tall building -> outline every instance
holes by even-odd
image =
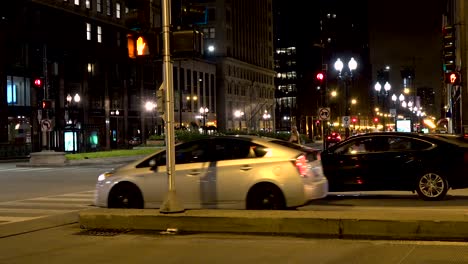
[[[370,73],[367,20],[367,1],[361,1],[350,3],[346,1],[320,1],[316,3],[313,9],[303,8],[302,2],[294,1],[279,1],[275,2],[275,43],[276,55],[275,60],[277,73],[276,84],[277,118],[277,129],[287,129],[292,125],[298,126],[301,132],[313,136],[322,134],[322,127],[326,133],[328,128],[339,130],[343,128],[342,118],[346,113],[345,109],[346,101],[359,98],[358,103],[351,109],[354,115],[362,115],[366,120],[369,113],[369,93]],[[345,64],[343,71],[347,71],[347,63],[352,57],[357,61],[358,67],[353,73],[352,82],[348,83],[349,93],[346,97],[345,84],[339,78],[338,72],[334,68],[334,64],[339,57]],[[319,110],[327,107],[331,110],[329,120],[321,120],[318,115]]]
[[[243,0],[211,0],[194,1],[182,1],[182,5],[189,3],[194,10],[201,6],[205,8],[207,19],[200,23],[194,23],[193,27],[202,31],[204,35],[205,59],[212,61],[216,64],[216,93],[217,99],[216,104],[217,124],[219,131],[240,129],[246,131],[273,128],[274,112],[274,78],[275,74],[273,70],[273,29],[272,4],[271,0],[259,0],[255,1]],[[264,120],[262,116],[266,113],[270,114],[271,119]]]

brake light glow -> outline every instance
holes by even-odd
[[[295,164],[299,172],[302,177],[306,177],[307,175],[307,160],[305,155],[300,155],[300,156],[296,158]]]

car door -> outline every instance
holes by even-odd
[[[179,200],[185,208],[201,208],[201,202],[200,181],[206,174],[208,170],[209,145],[209,141],[205,140],[200,140],[181,144],[176,146],[175,151],[175,169],[173,176],[175,181],[174,186]],[[156,206],[160,206],[169,190],[167,169],[166,162],[166,153],[165,151],[155,156],[153,169],[150,174],[145,175],[145,183],[141,187],[145,197],[145,202],[154,204]]]
[[[414,188],[415,180],[415,175],[419,174],[425,166],[422,162],[427,158],[423,158],[425,151],[433,147],[432,143],[423,140],[402,136],[389,136],[385,138],[388,148],[382,153],[382,157],[375,163],[379,170],[384,172],[382,175],[382,189],[403,190],[410,190]],[[430,165],[430,161],[427,166],[437,166],[436,164]]]
[[[326,155],[322,156],[322,162],[325,174],[329,182],[330,187],[330,191],[342,191],[365,190],[368,188],[369,176],[369,156],[372,155],[372,146],[374,143],[374,139],[369,137],[362,137],[353,139],[337,148],[332,149],[332,152],[328,152]]]
[[[233,206],[244,201],[246,195],[245,191],[255,175],[262,169],[262,165],[257,161],[267,152],[263,151],[263,147],[248,140],[224,138],[213,139],[214,149],[214,160],[217,166],[210,166],[209,170],[209,175],[207,181],[202,183],[204,187],[204,196],[212,206]]]

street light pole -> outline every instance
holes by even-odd
[[[338,72],[338,79],[343,81],[345,86],[345,116],[347,116],[349,121],[350,112],[350,108],[349,103],[350,99],[349,94],[349,87],[353,78],[353,71],[356,70],[358,65],[355,59],[353,57],[349,60],[348,65],[349,73],[345,72],[343,76],[342,71],[344,67],[344,66],[343,62],[338,58],[334,65],[335,68]],[[345,136],[347,139],[350,135],[349,122],[345,128]]]
[[[206,134],[207,134],[206,123],[206,118],[209,111],[210,110],[206,107],[201,107],[199,110],[200,113],[203,119],[203,133]]]

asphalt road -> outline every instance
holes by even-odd
[[[418,263],[445,264],[468,263],[468,243],[458,242],[381,241],[322,239],[291,237],[217,234],[187,234],[165,235],[157,233],[89,233],[80,230],[78,225],[74,224],[0,239],[0,263],[11,264],[38,264],[45,263],[49,264],[78,263],[192,263],[256,263],[282,263],[367,264],[413,264]]]

